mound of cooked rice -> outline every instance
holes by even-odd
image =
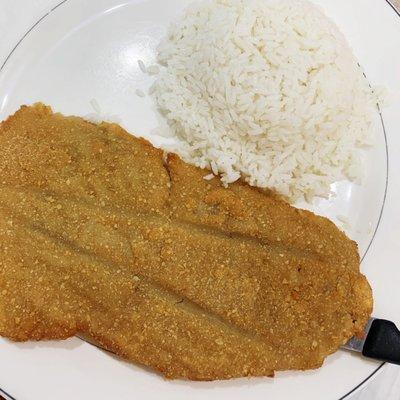
[[[328,196],[332,182],[344,179],[354,180],[360,177],[362,147],[371,142],[376,105],[376,99],[346,41],[335,25],[315,6],[304,0],[209,0],[192,5],[170,29],[159,49],[159,61],[162,66],[151,92],[168,122],[169,129],[179,140],[173,149],[186,161],[201,167],[208,167],[227,184],[242,177],[252,185],[271,188],[293,200],[301,197]]]

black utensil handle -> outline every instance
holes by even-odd
[[[363,347],[362,354],[367,357],[376,359],[400,365],[400,332],[394,323],[390,321],[379,319],[375,319],[372,323]]]

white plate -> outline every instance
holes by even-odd
[[[185,0],[65,0],[35,25],[16,47],[0,71],[0,119],[4,119],[22,104],[42,101],[51,105],[55,111],[84,116],[94,112],[90,101],[95,98],[105,115],[118,115],[123,126],[135,134],[147,137],[157,145],[162,142],[150,133],[157,124],[157,119],[149,98],[137,97],[135,89],[147,90],[153,79],[142,73],[137,63],[139,58],[149,65],[154,62],[156,45],[169,23],[189,1]],[[337,400],[347,396],[380,368],[380,364],[340,351],[329,358],[320,370],[301,373],[279,373],[275,379],[247,379],[211,383],[169,382],[150,372],[122,361],[76,338],[63,342],[14,344],[0,339],[0,388],[17,399],[129,399],[210,399],[318,399]],[[337,196],[329,200],[317,200],[311,208],[337,222],[337,215],[346,217],[349,222],[348,234],[358,242],[363,258],[362,269],[373,285],[375,300],[375,315],[399,321],[400,294],[397,287],[400,280],[399,257],[396,245],[400,234],[400,182],[394,174],[400,170],[400,114],[400,101],[396,94],[400,92],[400,17],[384,0],[316,0],[337,23],[348,39],[371,82],[385,85],[394,94],[391,105],[383,111],[382,118],[377,113],[377,146],[368,153],[366,180],[362,186],[341,182],[334,187]]]

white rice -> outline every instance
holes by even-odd
[[[214,174],[209,174],[205,176],[203,176],[203,179],[208,181],[212,180],[215,176]]]
[[[162,66],[151,93],[168,122],[169,129],[179,140],[173,149],[186,161],[220,174],[225,185],[242,177],[252,185],[271,188],[293,200],[300,197],[329,196],[331,183],[344,179],[357,180],[362,173],[362,147],[371,143],[376,105],[376,99],[344,38],[335,25],[315,6],[304,0],[208,0],[193,4],[171,28],[159,48],[158,61]]]
[[[102,112],[99,104],[95,98],[92,98],[90,101],[90,105],[91,105],[95,113],[100,114],[102,113],[100,112]]]
[[[137,90],[135,92],[137,96],[144,98],[146,95],[143,90],[139,89],[135,89]]]
[[[146,73],[147,71],[146,67],[143,61],[139,59],[138,61],[138,65],[140,69],[143,73]]]
[[[103,122],[107,122],[119,124],[122,122],[121,118],[117,115],[107,114],[103,113],[102,109],[97,99],[93,98],[90,100],[90,104],[94,111],[94,112],[84,115],[83,118],[93,123],[98,124]]]
[[[84,119],[95,124],[100,124],[103,122],[107,122],[117,124],[121,124],[122,120],[120,116],[113,114],[107,114],[89,113],[89,114],[82,115]]]
[[[157,75],[159,73],[160,69],[158,65],[152,65],[146,68],[148,74],[151,75]]]

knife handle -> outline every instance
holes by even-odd
[[[364,356],[400,365],[400,332],[394,323],[390,321],[379,319],[375,319],[372,323],[364,344],[362,352]]]

